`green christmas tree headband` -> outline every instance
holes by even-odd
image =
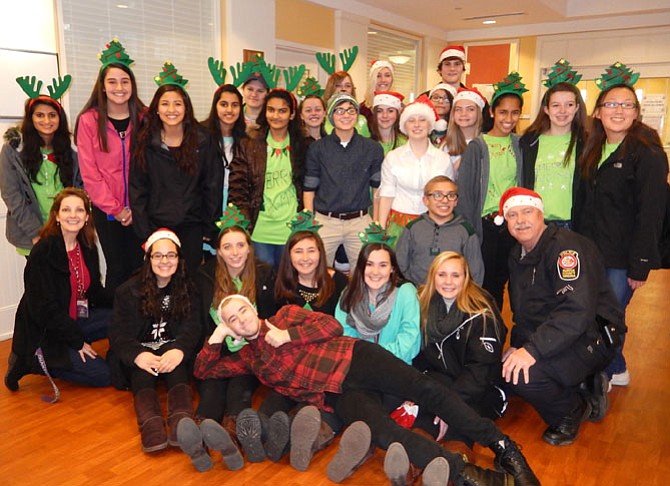
[[[616,62],[606,69],[605,73],[599,79],[595,80],[595,83],[601,91],[619,85],[624,85],[632,88],[638,79],[640,75],[639,73],[635,73],[624,64],[620,62]]]
[[[233,203],[229,203],[220,220],[214,224],[219,228],[221,232],[227,228],[234,226],[240,227],[245,231],[247,231],[247,228],[250,222],[239,210]]]
[[[522,79],[518,72],[512,71],[501,81],[493,85],[494,93],[491,102],[492,104],[499,97],[505,94],[513,94],[521,98],[523,94],[528,91],[525,87],[525,84],[521,81]]]
[[[106,49],[97,55],[102,64],[101,70],[112,64],[121,64],[129,68],[134,61],[129,56],[122,45],[116,37],[106,45]]]
[[[164,63],[161,71],[158,75],[154,77],[154,80],[159,87],[162,86],[172,84],[181,87],[183,90],[188,81],[188,80],[184,78],[178,72],[177,68],[169,60]]]
[[[16,81],[22,89],[28,96],[30,100],[29,105],[29,109],[37,100],[47,100],[53,102],[58,106],[60,111],[62,111],[62,107],[58,100],[62,97],[69,87],[72,79],[71,75],[68,74],[63,77],[53,78],[52,80],[52,84],[47,87],[48,89],[49,95],[41,95],[40,92],[43,84],[42,80],[37,80],[35,76],[29,76],[17,77]]]
[[[384,244],[390,246],[396,238],[395,236],[391,236],[387,234],[386,230],[377,222],[371,222],[370,224],[364,231],[359,233],[359,238],[363,243],[364,245],[372,243],[379,243]]]
[[[315,95],[321,98],[326,90],[320,87],[318,80],[314,77],[309,76],[305,81],[299,89],[298,87],[297,93],[300,97],[304,98],[310,95]]]
[[[572,69],[569,62],[566,59],[562,58],[556,62],[548,76],[547,80],[543,83],[545,87],[550,88],[560,83],[566,83],[576,85],[581,80],[582,76]]]
[[[304,210],[296,214],[293,220],[286,224],[291,231],[289,237],[294,235],[295,233],[303,231],[314,233],[318,233],[318,231],[323,225],[318,222],[315,218],[315,216],[310,210]]]

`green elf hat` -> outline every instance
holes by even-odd
[[[525,87],[525,84],[521,81],[522,79],[518,72],[512,71],[501,81],[493,85],[494,93],[491,102],[492,105],[497,98],[504,94],[513,94],[521,98],[523,94],[528,91]]]
[[[241,228],[246,231],[250,221],[247,219],[245,217],[233,203],[229,203],[227,207],[220,220],[214,224],[222,231],[229,227],[236,226]]]
[[[169,60],[164,63],[161,71],[158,75],[154,77],[154,80],[159,87],[161,86],[170,84],[180,86],[183,90],[188,81],[188,80],[182,77],[178,72],[176,67]]]
[[[595,83],[601,91],[619,85],[624,85],[632,88],[635,83],[638,79],[640,75],[639,73],[635,73],[624,64],[618,61],[611,65],[599,79],[595,80]]]
[[[380,243],[388,245],[386,246],[391,246],[396,237],[388,235],[385,229],[381,226],[379,222],[371,222],[369,226],[362,232],[359,233],[359,238],[363,243],[365,245],[371,243]]]
[[[547,80],[543,83],[545,87],[550,88],[560,83],[566,83],[575,85],[582,79],[582,75],[571,69],[570,63],[566,59],[562,58],[556,62],[548,76]]]
[[[59,111],[63,111],[62,107],[58,100],[62,97],[69,87],[72,79],[71,75],[68,74],[63,77],[59,76],[58,79],[52,78],[52,84],[47,87],[50,95],[39,94],[43,84],[42,80],[37,80],[35,76],[29,76],[17,77],[16,81],[30,100],[29,109],[34,102],[40,99],[44,100],[48,100],[54,103],[59,107]]]
[[[107,44],[105,49],[100,53],[98,54],[98,58],[102,64],[101,70],[111,64],[121,64],[129,68],[133,61],[126,52],[124,46],[119,42],[118,38],[114,38]]]
[[[297,213],[293,220],[286,224],[291,230],[289,237],[298,232],[305,231],[313,233],[318,233],[318,231],[323,225],[316,220],[314,213],[308,210],[304,210],[298,213]]]
[[[297,93],[300,97],[304,98],[309,95],[315,95],[319,97],[322,97],[325,91],[320,85],[318,81],[315,77],[308,77],[300,87],[298,88]]]

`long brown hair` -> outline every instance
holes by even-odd
[[[131,69],[126,65],[119,63],[113,63],[106,66],[100,70],[90,96],[77,117],[74,134],[75,141],[76,140],[81,116],[90,109],[94,109],[98,112],[97,127],[97,133],[100,147],[103,152],[108,152],[107,135],[108,114],[107,113],[107,98],[104,83],[107,72],[112,68],[117,68],[128,74],[131,82],[132,93],[128,103],[128,107],[130,115],[130,124],[132,128],[131,141],[139,128],[140,119],[146,108],[146,107],[139,97],[135,77]]]
[[[377,117],[376,106],[372,106],[372,111],[373,115],[370,122],[369,127],[371,135],[371,139],[383,143],[381,134],[378,123]],[[393,144],[391,150],[397,148],[400,144],[401,138],[405,136],[400,132],[400,110],[396,109],[397,115],[396,120],[392,128],[393,136]]]
[[[571,124],[571,134],[569,144],[564,157],[563,164],[564,168],[568,165],[578,140],[585,140],[587,117],[585,105],[580,92],[574,84],[562,82],[555,85],[548,89],[543,96],[540,109],[536,118],[530,126],[526,129],[525,134],[533,134],[534,138],[548,132],[551,127],[551,121],[548,115],[545,111],[549,106],[553,94],[559,92],[571,92],[575,97],[575,102],[579,105]]]
[[[149,145],[160,145],[160,136],[163,125],[158,114],[158,108],[161,97],[167,92],[176,91],[182,98],[184,103],[185,111],[183,122],[183,137],[181,145],[175,150],[174,154],[178,167],[191,176],[197,173],[198,159],[198,146],[200,127],[195,117],[191,100],[187,92],[179,86],[171,84],[167,84],[159,87],[156,91],[146,114],[142,120],[142,125],[134,145],[133,156],[137,159],[139,168],[146,172],[146,151]]]
[[[256,269],[254,248],[249,234],[242,228],[238,226],[231,226],[223,229],[219,234],[216,242],[217,254],[217,263],[215,273],[215,285],[213,305],[217,309],[220,301],[225,297],[232,294],[240,294],[246,296],[251,302],[256,303]],[[242,288],[238,291],[223,259],[218,253],[223,236],[232,232],[243,234],[249,247],[249,253],[244,267],[239,277],[242,282]]]
[[[607,135],[601,120],[595,116],[599,115],[600,105],[607,94],[612,90],[618,88],[624,88],[635,94],[634,88],[622,84],[613,86],[602,91],[596,100],[591,129],[588,139],[579,162],[580,172],[583,178],[589,180],[593,178],[602,156],[602,151],[607,141]],[[639,146],[652,147],[663,151],[662,143],[657,132],[649,127],[641,121],[640,103],[635,95],[636,102],[637,118],[633,122],[620,146],[620,157],[625,158]]]
[[[442,146],[447,145],[449,156],[462,155],[467,147],[468,144],[460,127],[456,124],[454,115],[455,103],[452,103],[448,125],[447,133]],[[477,115],[475,138],[480,134],[483,120],[483,116],[482,109],[476,106],[478,115]]]
[[[367,286],[365,282],[365,271],[370,254],[374,251],[381,250],[386,251],[389,255],[392,271],[389,278],[389,286],[383,298],[392,292],[394,288],[399,286],[402,281],[402,275],[396,257],[395,253],[388,245],[381,243],[369,243],[363,247],[360,252],[348,286],[343,292],[340,305],[343,311],[350,312],[363,297],[367,290]]]
[[[47,221],[40,231],[39,238],[44,238],[50,236],[62,235],[59,222],[58,223],[57,218],[63,199],[70,196],[74,196],[80,198],[83,202],[87,217],[84,227],[78,232],[77,239],[80,244],[90,249],[94,247],[96,243],[96,233],[93,219],[90,199],[85,191],[72,187],[67,187],[57,194],[50,209]]]
[[[425,284],[420,287],[418,296],[420,305],[422,335],[426,336],[426,327],[429,314],[430,302],[437,291],[435,285],[435,277],[439,267],[444,263],[450,260],[457,260],[462,266],[464,273],[464,280],[463,289],[457,297],[455,303],[456,307],[465,314],[472,314],[483,313],[485,327],[487,317],[495,321],[498,312],[494,308],[494,304],[492,299],[488,298],[485,292],[472,278],[466,258],[461,254],[451,251],[445,251],[436,256],[431,265],[428,271]]]
[[[311,239],[315,242],[319,253],[319,261],[315,273],[316,287],[319,292],[315,304],[318,307],[324,305],[335,291],[335,283],[327,268],[325,248],[321,239],[317,233],[306,231],[298,231],[289,237],[282,253],[278,269],[274,292],[276,302],[280,303],[285,301],[292,302],[298,301],[298,286],[299,278],[297,270],[293,266],[291,260],[291,251],[295,245],[304,240]]]

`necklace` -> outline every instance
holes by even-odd
[[[319,295],[319,291],[315,292],[306,291],[298,288],[298,292],[305,302],[306,303],[308,304],[317,299]]]
[[[77,290],[77,298],[79,299],[83,298],[85,294],[84,289],[84,278],[82,266],[83,266],[82,258],[79,245],[77,241],[74,250],[76,259],[71,258],[69,251],[68,253],[68,257],[71,269],[72,269],[75,275],[75,278]]]

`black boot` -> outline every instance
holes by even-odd
[[[563,418],[558,424],[549,426],[543,434],[543,440],[549,444],[559,446],[572,444],[576,439],[582,422],[591,415],[591,404],[586,400],[582,399],[580,405],[569,415]]]
[[[459,474],[455,481],[456,486],[515,486],[514,478],[506,473],[490,470],[480,468],[472,464],[465,464],[464,468]]]
[[[609,379],[605,372],[600,372],[588,377],[585,382],[586,393],[585,396],[591,406],[591,412],[588,418],[589,421],[600,422],[605,416],[608,410],[609,403],[608,398]]]
[[[178,422],[184,418],[193,418],[193,409],[192,390],[189,384],[182,383],[175,386],[168,390],[167,399],[168,408],[167,409],[167,423],[169,431],[169,445],[174,446],[179,446],[177,434]]]
[[[237,416],[236,427],[236,433],[237,439],[241,445],[249,461],[253,463],[265,461],[266,455],[262,440],[262,422],[257,411],[250,408],[246,408]]]
[[[5,377],[5,386],[12,392],[18,391],[19,387],[19,381],[24,375],[28,374],[28,370],[26,370],[22,359],[18,355],[11,351],[8,361],[8,368]]]
[[[540,486],[540,482],[528,464],[516,443],[506,436],[504,437],[502,445],[497,442],[490,446],[496,455],[494,461],[494,465],[498,471],[504,471],[510,474],[514,477],[516,486]]]
[[[194,467],[200,472],[206,472],[212,468],[213,462],[206,450],[203,443],[203,434],[195,421],[189,418],[183,418],[179,423],[177,427],[177,434],[179,445],[183,452],[189,456]]]
[[[264,445],[266,454],[269,459],[274,462],[278,462],[286,451],[290,440],[290,420],[287,414],[282,411],[278,411],[271,416],[267,422],[266,440]],[[261,416],[261,421],[263,424],[262,414],[258,414]]]

